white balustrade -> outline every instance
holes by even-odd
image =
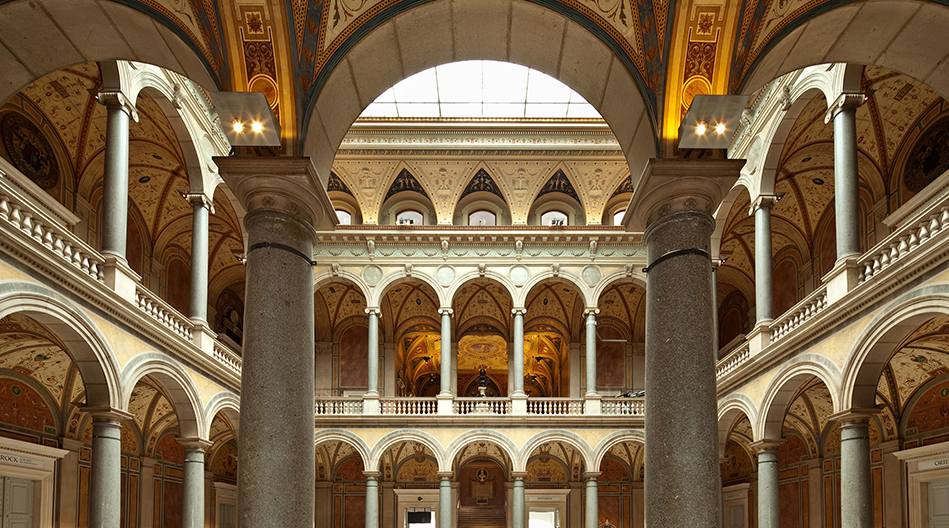
[[[136,285],[136,305],[145,313],[173,332],[189,342],[193,340],[193,323],[179,312],[142,285]]]
[[[380,399],[381,407],[381,414],[386,415],[433,415],[437,413],[437,402],[436,398],[426,398],[404,397],[402,398],[384,398]]]
[[[893,233],[861,257],[859,261],[859,283],[863,283],[877,275],[908,255],[927,245],[941,233],[949,230],[949,204],[944,204],[930,213],[925,215]]]
[[[603,398],[601,401],[601,413],[604,415],[620,415],[641,416],[645,416],[645,402],[643,398],[629,398],[621,397],[619,398]]]
[[[822,286],[813,292],[770,325],[771,333],[771,343],[775,342],[786,336],[790,332],[815,316],[827,307],[827,297],[826,286]]]
[[[363,412],[363,402],[361,398],[343,397],[320,397],[315,400],[315,415],[319,416],[324,415],[361,415]]]
[[[584,400],[580,399],[554,398],[529,398],[527,401],[527,410],[528,414],[546,415],[584,415]]]
[[[239,375],[242,373],[242,358],[224,344],[214,339],[213,346],[213,353],[215,360],[222,364],[227,368]]]
[[[479,414],[508,415],[511,411],[510,398],[492,398],[470,397],[468,398],[455,398],[453,401],[453,410],[454,414],[462,415]]]
[[[716,378],[720,378],[725,375],[734,370],[750,358],[750,347],[748,342],[745,342],[729,353],[718,361],[716,369]]]

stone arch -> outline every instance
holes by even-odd
[[[156,380],[166,392],[175,409],[179,425],[179,436],[183,438],[204,438],[211,426],[204,413],[205,407],[197,390],[188,373],[174,360],[163,354],[155,352],[145,352],[137,355],[127,363],[122,373],[123,388],[121,409],[127,409],[134,388],[139,380],[147,375]]]
[[[630,170],[638,175],[648,159],[659,152],[653,105],[643,97],[646,84],[634,68],[613,51],[615,44],[594,26],[582,26],[577,21],[583,17],[566,4],[556,11],[532,1],[516,0],[485,2],[478,0],[434,0],[417,5],[386,19],[379,17],[363,27],[368,30],[365,37],[349,39],[330,60],[329,65],[316,81],[318,94],[304,110],[303,153],[313,159],[317,172],[324,180],[328,178],[337,147],[359,113],[379,95],[402,79],[434,66],[460,60],[487,59],[514,62],[546,73],[570,86],[591,103],[611,126],[625,153]]]
[[[570,271],[562,269],[556,273],[549,268],[532,275],[524,285],[516,290],[518,295],[513,295],[514,307],[522,307],[526,306],[527,299],[532,289],[545,281],[553,279],[560,280],[571,284],[581,296],[584,302],[584,306],[591,307],[596,307],[596,298],[593,294],[592,288],[578,275]]]
[[[215,417],[219,412],[225,415],[234,428],[235,436],[239,435],[240,423],[240,396],[230,391],[225,391],[214,395],[209,401],[204,411],[205,421],[207,428],[201,431],[201,438],[208,438],[211,425]]]
[[[835,413],[841,410],[839,391],[841,375],[839,369],[829,358],[819,354],[807,353],[798,356],[786,363],[772,379],[766,390],[753,426],[756,440],[781,438],[786,411],[798,389],[808,379],[815,376],[821,380],[830,392]]]
[[[514,467],[520,455],[520,451],[514,443],[507,437],[493,430],[479,429],[471,429],[455,438],[447,447],[444,451],[444,458],[445,466],[439,465],[439,471],[452,471],[454,460],[465,446],[478,441],[489,441],[495,444],[504,451]],[[524,467],[523,463],[520,467]]]
[[[632,430],[623,430],[615,431],[604,438],[594,447],[591,454],[595,469],[590,471],[597,471],[603,459],[615,445],[622,443],[629,442],[645,445],[645,434],[643,430],[630,429]]]
[[[869,323],[848,354],[843,373],[839,399],[844,409],[873,407],[875,403],[876,388],[882,371],[898,345],[911,333],[925,321],[935,316],[949,313],[949,284],[942,283],[921,288],[907,293],[894,301]]]
[[[829,3],[813,9],[807,14],[791,21],[763,49],[753,60],[747,72],[740,82],[740,93],[750,93],[779,76],[808,66],[826,63],[849,63],[880,66],[909,76],[928,85],[945,98],[949,96],[949,78],[940,67],[947,56],[941,30],[945,28],[949,9],[938,3],[919,0],[860,0],[844,5]],[[881,19],[889,22],[880,25]]]
[[[372,288],[360,275],[348,269],[341,266],[337,272],[330,269],[325,269],[314,274],[314,293],[320,288],[325,285],[334,282],[348,282],[355,286],[368,301]]]
[[[721,248],[722,238],[725,234],[724,229],[729,214],[732,209],[734,204],[741,195],[742,192],[748,192],[751,196],[751,190],[748,186],[748,182],[744,181],[746,172],[742,170],[742,178],[729,191],[725,196],[721,204],[713,215],[715,224],[715,227],[711,236],[711,254],[713,258],[719,258]]]
[[[557,430],[547,430],[535,435],[528,440],[521,449],[518,457],[512,459],[515,472],[523,472],[527,470],[527,464],[532,452],[539,446],[547,442],[556,441],[565,443],[576,449],[581,453],[586,471],[596,471],[594,464],[594,455],[593,450],[587,442],[571,431],[559,429]]]
[[[623,270],[613,272],[600,279],[593,288],[590,294],[595,304],[587,306],[597,306],[601,297],[604,292],[614,285],[621,282],[631,282],[636,286],[645,290],[646,288],[646,280],[645,276],[642,272],[642,266],[629,272]]]
[[[11,313],[23,313],[45,326],[61,341],[80,372],[86,391],[86,404],[91,407],[125,408],[118,362],[107,341],[96,326],[85,314],[57,292],[36,284],[11,280],[0,282],[0,319]]]
[[[487,269],[482,273],[476,270],[467,272],[457,277],[447,289],[446,295],[450,306],[458,292],[468,283],[475,280],[482,279],[491,280],[503,286],[510,296],[513,303],[515,299],[515,292],[519,289],[508,276],[502,274],[495,270]]]
[[[179,73],[208,88],[220,86],[203,56],[177,32],[147,13],[120,3],[102,2],[95,0],[75,0],[39,5],[29,0],[18,0],[4,3],[0,8],[0,19],[23,21],[18,25],[6,25],[4,31],[4,42],[11,52],[0,58],[0,70],[5,72],[0,88],[0,101],[6,101],[15,93],[35,80],[63,68],[82,63],[115,60],[131,60],[154,64]]]
[[[370,467],[369,462],[371,458],[370,454],[372,450],[368,446],[363,439],[357,436],[348,430],[340,429],[328,429],[318,431],[315,436],[314,446],[326,442],[333,441],[344,442],[352,446],[357,452],[361,458],[366,468]]]
[[[732,393],[719,401],[718,410],[719,456],[724,458],[729,429],[739,414],[744,414],[753,425],[758,422],[758,411],[753,401],[747,395],[740,393]]]
[[[391,432],[380,438],[372,448],[367,459],[365,459],[367,468],[378,468],[382,461],[382,455],[395,443],[407,441],[414,441],[423,445],[431,451],[435,458],[438,465],[439,471],[450,471],[450,459],[446,454],[439,441],[426,432],[413,430],[401,430]],[[448,466],[449,469],[443,469]]]
[[[446,299],[446,294],[445,289],[438,283],[436,279],[426,273],[413,270],[410,274],[403,271],[394,271],[383,277],[383,279],[370,290],[370,294],[366,296],[367,300],[367,306],[372,307],[377,307],[381,305],[382,300],[390,289],[404,279],[411,278],[417,279],[429,286],[436,295],[439,306],[450,306],[450,299]]]

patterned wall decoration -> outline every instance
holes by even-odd
[[[459,198],[459,200],[464,198],[470,194],[477,192],[488,192],[497,196],[506,202],[505,198],[500,189],[491,176],[482,168],[471,179]]]
[[[631,173],[618,185],[610,196],[610,200],[611,199],[622,194],[631,193],[635,190]]]
[[[561,169],[558,169],[546,182],[538,193],[537,199],[547,194],[557,192],[565,194],[577,201],[582,203],[573,185]]]
[[[718,3],[701,3],[695,0],[691,0],[688,12],[688,19],[686,29],[687,39],[685,56],[680,80],[682,85],[678,103],[680,115],[684,116],[695,96],[713,93],[713,78],[718,50],[720,45],[719,41],[724,26],[725,6]]]
[[[417,456],[402,463],[397,472],[396,482],[439,482],[437,463],[431,457],[425,456]]]
[[[276,117],[280,115],[279,110],[280,99],[277,83],[277,69],[274,48],[274,18],[267,3],[252,4],[236,3],[233,6],[236,20],[239,24],[238,29],[242,49],[244,74],[247,80],[247,91],[263,92]]]
[[[574,162],[568,164],[568,169],[576,182],[579,190],[580,201],[585,210],[586,219],[588,224],[596,224],[600,223],[607,200],[607,194],[616,181],[621,180],[623,175],[629,170],[626,162]]]
[[[327,192],[341,192],[349,195],[355,197],[355,196],[346,184],[335,172],[331,172],[331,174],[327,186]]]
[[[949,116],[944,116],[928,128],[918,140],[911,150],[905,162],[903,181],[907,189],[916,194],[949,168]]]

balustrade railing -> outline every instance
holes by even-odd
[[[224,344],[216,340],[213,343],[213,355],[216,360],[227,368],[240,375],[242,371],[242,358]]]
[[[750,358],[750,346],[748,342],[744,342],[718,361],[716,369],[716,377],[720,378],[738,367]]]
[[[580,399],[554,398],[529,398],[527,401],[527,410],[528,414],[543,415],[580,415],[584,414],[584,400]]]
[[[136,290],[135,303],[140,309],[176,334],[188,341],[193,341],[193,323],[179,312],[142,285],[136,285]]]
[[[511,414],[511,404],[509,398],[491,398],[467,397],[465,398],[455,398],[453,402],[453,412],[460,415],[481,414],[506,415]]]
[[[783,315],[777,319],[770,325],[771,333],[771,341],[776,342],[823,310],[828,305],[827,296],[826,285],[823,285],[813,292]]]
[[[321,397],[316,399],[315,404],[315,415],[319,416],[324,415],[361,415],[363,412],[363,400],[360,398],[344,397]]]
[[[863,283],[925,245],[945,231],[949,230],[949,203],[943,203],[932,212],[896,231],[886,238],[865,254],[858,261],[860,274],[858,283]]]
[[[403,398],[380,398],[381,414],[386,415],[432,415],[437,414],[437,402],[436,398],[401,397]]]
[[[621,397],[619,398],[603,398],[601,401],[601,413],[604,415],[620,415],[645,416],[645,402],[643,398],[629,398]]]

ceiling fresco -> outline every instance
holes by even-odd
[[[361,291],[352,283],[340,281],[320,285],[315,294],[315,320],[318,341],[332,341],[337,332],[338,326],[345,321],[354,317],[365,317],[366,301]]]

